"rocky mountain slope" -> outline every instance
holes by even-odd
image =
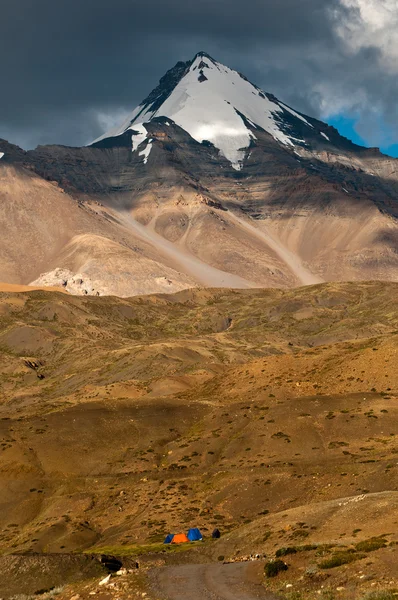
[[[196,286],[247,288],[269,286],[286,288],[334,280],[398,279],[398,201],[397,160],[381,154],[377,149],[367,149],[352,144],[332,127],[297,112],[247,81],[245,77],[221,64],[202,52],[188,62],[177,64],[123,124],[83,149],[44,145],[28,153],[0,139],[0,224],[4,234],[0,241],[0,280],[21,284],[64,285],[71,293],[131,296],[137,294],[179,290]]]

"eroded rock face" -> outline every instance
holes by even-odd
[[[42,274],[34,281],[32,281],[29,285],[41,287],[63,287],[68,292],[75,295],[101,295],[100,290],[99,290],[92,286],[95,285],[87,276],[80,273],[74,273],[67,269],[57,268],[54,271]]]

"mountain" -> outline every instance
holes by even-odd
[[[395,281],[398,277],[398,161],[377,151],[357,146],[326,124],[298,112],[249,82],[245,77],[202,52],[189,61],[177,63],[121,126],[109,131],[86,147],[42,146],[27,152],[0,140],[0,225],[5,233],[0,240],[0,280],[16,284],[61,285],[71,293],[126,296],[178,290],[198,286],[245,288],[258,287],[292,287],[329,281],[382,279]]]
[[[139,154],[146,165],[152,146],[152,142],[144,123],[164,117],[183,129],[197,142],[212,144],[229,161],[236,170],[240,170],[245,159],[248,155],[251,141],[256,139],[256,130],[268,132],[274,139],[287,146],[306,145],[306,139],[311,139],[315,135],[322,136],[325,140],[330,141],[326,133],[313,125],[306,118],[280,102],[273,96],[265,93],[247,80],[245,76],[217,62],[202,51],[193,60],[186,63],[179,63],[161,79],[159,86],[136,108],[123,125],[102,135],[95,143],[118,136],[128,131],[132,132],[132,145],[135,152],[147,140],[145,147]]]

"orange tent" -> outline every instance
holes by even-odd
[[[189,540],[185,533],[175,534],[171,542],[173,544],[177,544],[189,542]]]

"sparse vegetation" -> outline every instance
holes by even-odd
[[[396,599],[398,595],[398,590],[396,589],[391,589],[389,590],[381,590],[373,591],[369,592],[363,596],[361,600],[396,600]]]
[[[40,597],[40,600],[51,600],[55,598],[61,594],[64,590],[64,586],[56,586],[50,589],[41,589],[37,590],[34,594],[18,594],[11,597],[10,600],[36,600]]]
[[[348,564],[366,557],[366,554],[362,554],[358,552],[352,551],[347,550],[334,553],[330,557],[325,559],[319,563],[319,567],[323,569],[329,569],[338,567],[343,565]]]
[[[8,333],[17,321],[30,330],[50,325],[56,337],[49,347],[21,354],[27,343],[12,340],[14,349],[1,355],[0,387],[6,401],[2,406],[0,453],[4,470],[19,479],[21,499],[9,515],[6,501],[0,543],[1,552],[67,552],[85,548],[87,554],[103,552],[123,556],[156,555],[163,557],[188,551],[200,552],[201,545],[163,545],[165,535],[198,526],[208,541],[214,528],[221,530],[222,546],[216,541],[203,545],[214,561],[240,547],[242,556],[254,551],[281,558],[291,556],[290,563],[304,570],[317,565],[318,578],[339,575],[325,570],[349,563],[382,548],[389,538],[372,537],[394,529],[388,494],[382,497],[386,519],[381,532],[376,518],[379,494],[395,474],[397,457],[396,402],[368,392],[370,388],[385,389],[387,372],[390,398],[395,399],[398,383],[394,361],[398,321],[391,309],[390,285],[381,284],[389,303],[387,321],[380,296],[373,287],[330,284],[313,289],[291,291],[195,292],[189,301],[160,299],[72,298],[43,294],[18,296],[18,308],[0,303],[2,325]],[[205,319],[208,310],[233,316],[234,326],[220,335],[197,333],[196,323]],[[312,307],[311,332],[282,306],[293,300]],[[56,306],[57,320],[43,321],[39,316],[49,297]],[[337,308],[321,309],[318,300],[333,294],[343,299]],[[40,360],[45,379],[38,384],[35,371],[26,367],[25,359]],[[330,519],[317,521],[308,510],[307,502],[321,506]],[[379,351],[372,354],[376,325],[383,322]],[[357,544],[352,550],[326,544],[339,538]],[[35,519],[26,518],[26,501],[35,507]],[[372,303],[372,314],[363,318],[364,303]],[[343,509],[350,515],[348,524],[340,521]],[[270,311],[279,311],[277,321],[266,318]],[[295,338],[294,355],[286,341]],[[340,508],[338,498],[353,498]],[[391,546],[374,557],[396,550]],[[254,313],[257,325],[247,325]]]
[[[290,554],[296,554],[297,552],[297,548],[295,547],[283,547],[285,548],[281,548],[276,551],[275,556],[278,557],[286,556]]]
[[[273,560],[275,561],[270,561],[265,564],[264,569],[264,570],[266,577],[271,578],[276,577],[280,572],[287,571],[288,569],[288,565],[284,562],[281,560]]]
[[[387,543],[386,539],[382,537],[376,537],[366,540],[362,541],[356,544],[355,547],[358,552],[370,552],[386,547]]]

